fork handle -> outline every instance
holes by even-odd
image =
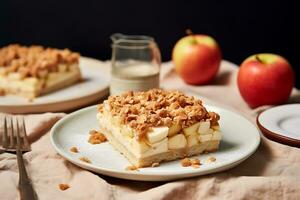
[[[23,156],[21,150],[17,149],[16,154],[17,152],[17,157],[19,172],[19,187],[20,195],[22,200],[36,200],[37,198],[37,196],[32,186],[31,181],[28,176],[27,173],[24,163]]]

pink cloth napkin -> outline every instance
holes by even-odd
[[[26,128],[32,142],[32,151],[25,154],[26,166],[40,200],[65,199],[128,199],[132,200],[137,199],[181,199],[266,199],[300,199],[300,149],[287,146],[266,139],[262,136],[261,144],[256,152],[244,162],[233,169],[219,173],[187,179],[169,182],[143,182],[123,180],[95,174],[71,164],[55,152],[51,145],[48,130],[56,121],[65,115],[61,113],[47,113],[39,115],[26,115]],[[218,76],[212,85],[202,86],[188,86],[174,73],[171,62],[162,67],[162,87],[169,89],[179,89],[187,93],[200,95],[206,103],[219,105],[241,113],[254,123],[257,112],[267,107],[251,110],[242,100],[235,83],[237,70],[230,62],[223,62]],[[17,191],[18,173],[15,155],[2,152],[0,156],[0,199],[8,200],[13,199],[20,199]],[[290,101],[299,101],[300,92],[294,90]],[[67,184],[71,187],[63,192],[58,186],[61,182]]]

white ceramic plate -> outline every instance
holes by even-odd
[[[32,102],[30,102],[26,99],[21,97],[15,96],[0,96],[0,112],[19,113],[30,113],[47,112],[64,111],[76,108],[94,102],[104,96],[108,94],[108,89],[110,78],[110,67],[109,63],[99,61],[91,58],[81,57],[80,60],[80,67],[83,77],[84,81],[71,86],[43,96],[37,98]]]
[[[263,112],[257,117],[257,123],[259,127],[262,131],[265,136],[275,141],[293,146],[297,146],[300,147],[300,104],[290,104],[274,107]]]
[[[87,142],[89,136],[88,132],[92,129],[97,129],[98,125],[96,118],[97,107],[93,106],[82,109],[71,114],[60,120],[51,130],[51,140],[52,144],[58,153],[74,164],[97,173],[109,176],[132,180],[155,181],[164,181],[207,174],[222,171],[233,167],[240,163],[253,154],[260,142],[260,136],[256,127],[245,118],[233,112],[214,106],[207,106],[209,110],[219,113],[221,117],[220,124],[224,139],[221,141],[220,149],[216,152],[198,156],[203,164],[200,168],[196,169],[189,167],[182,167],[179,161],[174,161],[163,163],[158,167],[152,168],[142,168],[137,171],[126,171],[125,168],[130,165],[126,158],[114,149],[108,142],[96,145],[92,145]],[[206,159],[211,156],[216,157],[216,162],[207,164]],[[82,155],[90,159],[92,163],[86,163],[79,160]],[[68,150],[73,146],[78,147],[80,153],[73,153]]]

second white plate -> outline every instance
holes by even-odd
[[[291,146],[300,147],[300,104],[288,104],[274,107],[266,110],[259,114],[257,118],[257,124],[261,130],[264,135],[270,139],[276,141],[280,143],[286,144]]]
[[[51,142],[58,153],[71,162],[83,168],[91,171],[109,176],[132,180],[155,181],[163,181],[196,176],[222,171],[233,167],[237,165],[254,153],[260,142],[260,136],[256,127],[246,119],[238,114],[222,108],[214,106],[207,106],[208,110],[214,111],[220,114],[221,117],[220,124],[223,137],[219,150],[213,153],[197,156],[203,165],[196,169],[189,167],[182,167],[179,160],[163,163],[159,167],[151,168],[142,168],[137,171],[126,171],[125,168],[131,165],[128,161],[107,142],[97,145],[92,145],[87,142],[89,135],[89,130],[98,128],[98,124],[96,118],[97,107],[93,106],[74,112],[61,120],[51,129]],[[92,163],[84,163],[78,159],[83,156],[89,158]],[[210,155],[216,157],[216,162],[212,163],[205,162]],[[68,150],[73,146],[78,147],[80,153],[73,153]]]

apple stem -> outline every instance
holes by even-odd
[[[195,43],[197,43],[196,36],[195,38],[194,34],[191,29],[186,29],[186,31],[185,31],[187,35],[192,36],[193,40],[193,43],[197,44]]]
[[[191,29],[186,29],[186,34],[189,35],[193,35],[193,33]]]
[[[256,55],[255,57],[257,60],[258,61],[261,63],[263,63],[263,60],[258,56],[260,55]]]

